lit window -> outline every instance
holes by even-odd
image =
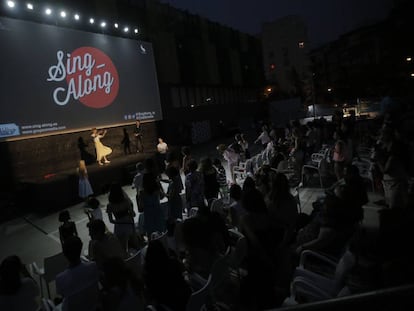
[[[299,41],[301,42],[298,42],[298,47],[300,48],[304,48],[305,47],[305,43],[303,41]]]
[[[275,70],[276,67],[274,63],[271,63],[273,64],[269,64],[271,65],[269,66],[271,71]]]

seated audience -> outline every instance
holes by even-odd
[[[34,311],[38,310],[39,304],[38,298],[39,294],[39,289],[36,283],[30,275],[18,256],[10,256],[5,258],[0,265],[0,310],[9,311]]]
[[[295,253],[300,254],[303,250],[308,249],[319,251],[329,254],[335,257],[340,257],[349,239],[356,229],[355,222],[352,211],[347,207],[346,202],[335,196],[328,195],[325,200],[319,215],[315,216],[314,220],[298,233],[298,245]],[[306,232],[309,226],[316,226],[316,229],[313,234],[304,237],[303,232]]]

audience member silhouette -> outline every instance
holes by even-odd
[[[80,136],[78,139],[78,143],[77,143],[80,154],[80,159],[85,161],[86,165],[88,165],[94,163],[96,157],[87,151],[86,149],[88,146],[88,144],[86,144],[83,138],[83,137]]]
[[[78,236],[76,225],[73,221],[69,220],[71,219],[69,211],[65,210],[59,213],[59,220],[62,224],[59,228],[59,237],[62,245],[62,247],[66,240],[66,239],[72,236]]]
[[[39,289],[36,283],[30,275],[18,256],[9,256],[2,261],[0,265],[0,310],[15,310],[34,311],[38,310],[38,303]]]

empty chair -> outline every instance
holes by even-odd
[[[325,154],[315,153],[311,155],[311,164],[303,165],[302,170],[302,184],[304,184],[304,178],[306,173],[306,169],[311,174],[316,171],[318,174],[321,188],[323,188],[322,175],[322,167],[323,163],[325,160]]]
[[[68,260],[66,258],[63,253],[59,253],[49,257],[44,258],[43,268],[39,268],[35,262],[32,265],[34,273],[39,276],[39,282],[41,290],[41,296],[44,297],[43,292],[43,288],[42,283],[43,279],[47,288],[48,293],[48,297],[51,298],[50,292],[49,283],[54,282],[57,275],[65,270],[69,264]]]
[[[345,285],[346,278],[349,274],[356,263],[356,259],[354,254],[348,250],[343,254],[338,263],[321,254],[307,250],[301,253],[301,261],[300,266],[296,269],[293,281],[291,285],[291,295],[290,300],[293,300],[297,302],[301,299],[309,302],[332,298],[349,294],[349,290]],[[335,271],[333,276],[330,278],[307,269],[305,263],[306,259],[311,256],[317,258],[326,265],[333,267]]]

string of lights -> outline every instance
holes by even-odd
[[[117,22],[109,22],[102,19],[98,21],[98,19],[92,16],[82,16],[79,12],[55,8],[49,5],[36,4],[31,2],[27,2],[8,0],[3,2],[6,9],[7,9],[12,17],[14,13],[25,11],[25,12],[44,16],[45,18],[44,22],[54,22],[57,24],[61,21],[69,22],[71,20],[80,27],[86,24],[90,26],[96,26],[95,31],[100,31],[107,30],[113,32],[117,32],[123,35],[139,35],[140,33],[138,27],[131,27],[128,25],[122,25]]]

